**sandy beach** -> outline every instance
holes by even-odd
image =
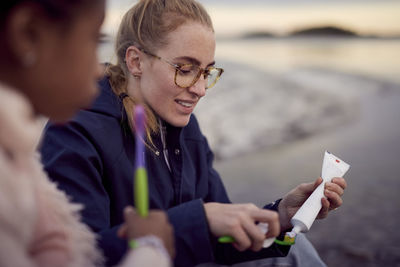
[[[210,89],[195,109],[195,113],[216,157],[215,167],[219,172],[234,203],[252,202],[259,206],[280,198],[300,183],[313,181],[320,175],[324,151],[328,150],[350,164],[351,168],[346,177],[349,186],[345,193],[343,206],[330,214],[327,219],[315,222],[307,235],[328,266],[400,266],[400,233],[397,229],[400,224],[400,203],[397,192],[400,187],[399,163],[400,139],[400,124],[398,118],[400,114],[400,62],[396,60],[400,46],[400,42],[395,40],[330,38],[309,39],[296,38],[288,40],[270,39],[218,42],[216,60],[219,67],[224,67],[225,73],[215,88]],[[112,61],[110,44],[104,46],[100,54],[104,61]]]
[[[348,188],[345,193],[343,206],[330,214],[327,219],[315,222],[307,236],[314,245],[328,266],[400,266],[400,233],[397,229],[400,224],[400,201],[397,195],[400,184],[399,172],[400,126],[398,119],[400,112],[400,86],[389,83],[384,86],[384,90],[362,93],[358,96],[357,115],[352,121],[339,125],[328,131],[312,135],[301,139],[229,159],[217,161],[215,166],[221,175],[233,202],[253,202],[260,206],[267,202],[281,197],[299,183],[311,181],[320,174],[323,152],[326,148],[349,163],[351,168],[347,175]]]
[[[400,201],[397,195],[400,187],[400,155],[400,82],[398,73],[400,61],[396,60],[400,43],[395,40],[378,40],[313,38],[307,39],[294,39],[290,42],[275,40],[258,40],[222,44],[221,54],[222,60],[218,60],[226,70],[215,91],[209,91],[199,104],[197,113],[202,129],[217,157],[215,167],[221,175],[232,201],[236,203],[251,202],[259,206],[282,197],[293,188],[303,182],[312,182],[320,175],[324,151],[328,150],[351,165],[350,171],[346,175],[348,187],[343,198],[344,204],[337,210],[332,212],[327,219],[315,222],[307,235],[328,266],[400,266],[400,233],[398,229],[400,222]],[[239,59],[234,62],[228,61],[233,58]]]

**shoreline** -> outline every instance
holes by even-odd
[[[399,244],[400,233],[392,230],[400,224],[400,203],[397,194],[400,183],[398,171],[400,144],[400,126],[397,122],[400,114],[400,90],[384,92],[367,93],[360,97],[360,115],[358,120],[352,123],[339,126],[334,130],[321,133],[289,143],[227,160],[216,162],[215,167],[219,172],[233,202],[252,202],[260,206],[281,197],[295,186],[303,182],[310,182],[317,178],[321,170],[323,153],[326,148],[351,165],[349,173],[345,175],[348,185],[344,197],[344,204],[339,210],[331,213],[327,219],[315,222],[307,236],[315,246],[321,257],[329,266],[395,266],[400,263]]]
[[[294,142],[300,139],[304,139],[354,123],[359,119],[362,102],[361,98],[370,94],[386,94],[392,91],[400,91],[400,83],[359,75],[327,69],[306,67],[287,71],[283,74],[278,74],[267,72],[235,62],[225,62],[226,70],[226,77],[218,84],[218,88],[212,88],[207,94],[197,105],[195,113],[204,134],[207,138],[217,160],[227,160],[266,149],[272,149],[281,145]]]

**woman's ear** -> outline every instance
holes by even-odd
[[[127,48],[125,56],[125,60],[128,71],[132,74],[134,78],[140,78],[141,74],[142,74],[141,67],[141,59],[142,53],[138,48],[134,46],[131,46]]]

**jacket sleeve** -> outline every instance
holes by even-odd
[[[40,147],[43,164],[51,180],[55,181],[59,189],[65,191],[71,198],[73,202],[84,204],[82,215],[83,222],[87,224],[91,229],[99,235],[99,245],[107,261],[107,265],[116,264],[122,257],[126,250],[126,242],[115,235],[120,225],[111,228],[110,219],[110,201],[109,196],[102,182],[102,174],[103,166],[100,156],[90,138],[83,128],[77,122],[72,122],[68,124],[61,126],[50,124],[46,125],[45,134]]]
[[[217,242],[217,237],[211,236],[211,245],[212,243],[214,248],[215,262],[222,264],[234,264],[240,262],[255,260],[264,258],[275,257],[283,257],[287,255],[289,251],[290,246],[285,246],[274,244],[270,248],[265,248],[258,252],[249,251],[240,252],[234,248],[231,244],[221,244]],[[219,175],[212,165],[214,156],[206,141],[205,141],[207,153],[207,160],[209,172],[209,190],[210,194],[207,198],[207,201],[212,201],[224,203],[231,203],[227,194],[225,188],[221,179]],[[270,209],[274,209],[276,205],[270,204],[272,205],[267,205],[263,208]]]
[[[11,163],[7,158],[0,146],[0,238],[1,242],[0,247],[0,266],[11,266],[32,267],[36,265],[34,260],[29,253],[32,233],[36,222],[35,215],[37,211],[34,189],[28,178],[18,177],[18,173],[14,171],[9,167]]]
[[[176,254],[175,261],[175,266],[193,266],[203,262],[210,262],[214,260],[213,250],[210,244],[210,236],[207,222],[204,210],[203,201],[200,199],[196,199],[179,205],[169,209],[167,212],[170,223],[174,226]]]

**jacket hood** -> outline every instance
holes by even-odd
[[[109,77],[105,76],[107,77],[102,78],[98,83],[99,90],[100,92],[98,97],[97,97],[89,110],[93,112],[100,113],[109,116],[114,117],[119,120],[121,120],[126,117],[126,114],[121,100],[115,94],[112,89],[109,81]]]

